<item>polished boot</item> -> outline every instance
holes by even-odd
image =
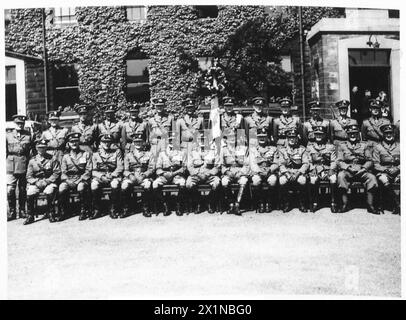
[[[256,191],[257,197],[254,198],[256,198],[257,206],[257,212],[260,213],[264,213],[265,211],[265,202],[264,191],[260,186]]]
[[[299,188],[298,186],[299,196],[299,210],[304,213],[308,212],[307,205],[306,207],[307,190],[306,186],[300,186]]]
[[[388,192],[390,196],[393,200],[394,204],[394,208],[393,209],[392,214],[396,215],[400,215],[400,201],[399,197],[395,191],[392,185],[391,184],[385,187]]]
[[[86,201],[85,193],[83,192],[81,193],[79,193],[80,211],[79,216],[79,220],[81,221],[86,219],[87,218]]]
[[[15,195],[9,194],[7,196],[9,211],[8,209],[8,214],[7,221],[15,220],[16,218],[16,200]]]
[[[181,189],[180,187],[178,194],[176,203],[176,207],[175,212],[177,216],[181,216],[183,215],[183,211],[182,210],[183,204],[185,200],[185,195],[184,197],[185,192],[185,188],[183,186]]]
[[[245,187],[245,185],[240,185],[239,190],[237,196],[236,202],[234,208],[234,214],[237,215],[241,215],[240,206],[240,204]]]
[[[374,203],[374,193],[376,193],[372,190],[368,190],[370,191],[367,191],[367,210],[368,212],[376,215],[380,215],[382,213],[377,209],[375,208]]]
[[[60,214],[57,215],[55,211],[55,201],[54,203],[55,196],[53,195],[47,195],[47,210],[49,214],[49,220],[51,223],[55,222],[60,221],[60,217],[59,216]]]
[[[151,195],[152,191],[150,190],[144,190],[143,194],[142,195],[142,200],[143,216],[146,217],[151,217]]]
[[[23,191],[20,187],[19,196],[19,200],[18,198],[19,206],[19,210],[18,214],[19,218],[26,218],[26,209],[25,211],[26,203],[26,194],[24,189]]]
[[[62,221],[67,215],[68,217],[69,211],[68,212],[69,197],[68,192],[63,192],[65,193],[59,194],[58,205],[59,213],[55,218],[56,221]]]
[[[286,213],[292,210],[291,204],[290,201],[290,195],[288,189],[283,187],[280,188],[281,197],[282,209],[283,213]]]
[[[129,211],[130,194],[130,190],[126,189],[128,190],[122,190],[121,195],[122,210],[119,215],[120,218],[124,218],[128,215]]]
[[[97,190],[92,192],[92,214],[89,219],[92,220],[100,217],[100,196],[100,191]]]
[[[314,213],[319,209],[319,196],[318,192],[319,186],[318,184],[310,184],[311,201],[310,210],[313,214]]]
[[[167,199],[164,199],[163,206],[164,207],[163,211],[163,215],[165,216],[169,216],[171,213],[170,206],[169,208],[169,203]]]
[[[337,213],[338,211],[337,201],[336,197],[337,193],[337,189],[336,184],[330,184],[331,196],[331,212],[333,213]]]
[[[194,188],[193,191],[193,196],[194,210],[194,214],[200,214],[201,212],[200,198],[200,194],[197,188]]]
[[[35,198],[31,196],[27,198],[27,214],[26,219],[23,224],[25,225],[33,223],[35,221],[34,214],[34,204]]]
[[[266,213],[270,213],[272,210],[272,197],[275,193],[275,192],[274,188],[269,187],[269,190],[266,192],[264,192],[265,211]]]
[[[210,190],[210,191],[207,197],[208,203],[208,212],[209,214],[213,214],[215,211],[215,201],[214,203],[215,195],[215,190]]]
[[[342,188],[338,190],[340,190],[342,203],[339,211],[340,213],[344,213],[348,211],[349,211],[348,198],[347,190]]]
[[[225,201],[228,207],[227,214],[231,214],[234,213],[234,208],[233,193],[230,186],[226,187],[224,191],[225,191]]]
[[[109,214],[112,219],[117,219],[119,215],[118,200],[119,195],[119,191],[115,189],[112,189],[111,192],[111,199],[110,214]]]

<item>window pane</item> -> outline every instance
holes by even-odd
[[[6,66],[6,84],[15,83],[16,79],[16,67],[14,66]]]
[[[361,49],[357,50],[349,50],[349,66],[371,66],[375,65],[384,66],[390,66],[390,50],[374,49]]]
[[[73,64],[55,64],[54,67],[53,77],[55,87],[67,87],[78,86],[77,65]]]
[[[128,7],[126,8],[127,14],[127,19],[130,21],[136,21],[145,20],[146,18],[146,10],[145,6],[131,6],[133,7]]]
[[[148,67],[149,59],[127,59],[126,63],[127,67],[127,100],[131,101],[135,101],[144,102],[150,100],[149,79],[149,74]],[[129,56],[143,56],[142,53],[133,52],[135,53],[129,54]]]

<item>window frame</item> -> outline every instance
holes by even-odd
[[[148,11],[148,7],[146,6],[125,6],[126,12],[126,18],[128,22],[133,23],[138,23],[142,24],[146,22],[147,20]],[[144,17],[139,19],[130,19],[129,16],[129,10],[131,10],[132,9],[143,9],[143,13]],[[139,15],[142,16],[142,14]]]
[[[145,99],[145,101],[142,98],[138,99],[134,99],[134,96],[130,96],[129,93],[129,85],[134,84],[138,84],[138,87],[144,88],[142,87],[147,86],[147,90],[145,90],[145,95],[149,97],[150,97],[151,93],[150,76],[149,69],[150,59],[147,55],[142,52],[138,51],[133,51],[128,54],[125,60],[126,66],[126,84],[125,88],[126,100],[129,101],[135,101],[144,102],[148,101],[150,99]],[[129,82],[128,65],[127,61],[135,61],[138,60],[147,61],[146,66],[142,71],[147,70],[147,80],[149,81],[141,82]],[[143,74],[141,77],[144,76]],[[142,97],[142,95],[139,96]]]
[[[52,71],[53,89],[54,99],[55,103],[59,105],[64,105],[58,102],[57,103],[58,97],[63,95],[62,93],[64,92],[68,92],[74,90],[78,91],[77,92],[77,99],[73,99],[74,101],[70,104],[66,104],[65,106],[71,105],[69,106],[73,107],[74,103],[79,103],[80,101],[79,79],[78,74],[78,63],[54,63],[52,66]],[[72,66],[75,71],[75,75],[77,84],[75,85],[68,85],[58,86],[56,82],[56,78],[57,78],[56,72],[61,72],[56,70],[59,65],[61,67]]]
[[[77,23],[76,12],[76,7],[54,7],[53,10],[53,25],[57,26],[72,25],[76,24]],[[59,11],[61,14],[63,9],[68,9],[69,11],[69,15],[59,15],[55,14]],[[65,21],[63,21],[63,17],[69,17],[69,20]],[[73,14],[71,14],[71,9],[73,9]]]

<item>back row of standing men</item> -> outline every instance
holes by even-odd
[[[235,100],[227,96],[223,100],[224,111],[220,119],[220,127],[225,138],[227,151],[222,153],[222,165],[227,167],[227,153],[232,150],[236,151],[243,140],[242,146],[254,138],[258,155],[255,159],[262,166],[270,168],[278,163],[279,183],[282,189],[291,182],[297,183],[299,191],[306,185],[309,168],[305,157],[315,158],[312,169],[319,170],[316,177],[323,172],[323,178],[330,177],[330,182],[336,184],[331,177],[333,172],[317,169],[317,160],[322,166],[336,164],[337,146],[346,152],[340,152],[344,164],[351,162],[355,165],[341,165],[342,169],[346,174],[341,174],[338,184],[341,189],[348,190],[348,182],[355,177],[364,182],[369,195],[367,199],[369,211],[377,212],[373,205],[373,192],[377,186],[376,178],[371,177],[372,153],[378,150],[380,159],[390,156],[393,161],[388,166],[395,166],[399,159],[399,148],[396,142],[390,143],[382,129],[394,137],[396,129],[388,120],[380,116],[380,101],[371,100],[370,107],[371,117],[363,122],[361,132],[363,142],[360,142],[357,122],[347,116],[349,101],[343,100],[338,102],[339,115],[336,119],[329,121],[320,117],[320,108],[317,102],[311,102],[310,107],[311,118],[302,124],[299,118],[291,114],[292,102],[287,98],[280,100],[282,115],[274,119],[265,113],[266,99],[259,97],[253,99],[254,113],[244,118],[234,112]],[[165,112],[166,99],[162,98],[152,99],[156,113],[146,121],[139,117],[139,105],[135,104],[130,110],[130,118],[124,124],[114,118],[116,110],[112,105],[105,110],[105,120],[99,125],[88,123],[88,109],[84,106],[77,108],[80,120],[71,130],[72,135],[68,135],[68,130],[59,126],[59,112],[49,112],[50,128],[43,132],[37,151],[46,146],[46,153],[63,167],[74,175],[89,162],[87,158],[92,158],[93,171],[109,172],[109,163],[118,162],[129,155],[136,154],[135,163],[140,163],[141,146],[148,142],[152,146],[149,152],[157,154],[167,149],[162,147],[162,142],[166,139],[174,145],[178,143],[181,150],[193,161],[193,151],[196,151],[196,137],[205,129],[204,120],[196,111],[196,103],[192,98],[184,101],[186,112],[185,117],[176,120]],[[55,188],[47,188],[59,178],[50,176],[41,182],[41,176],[46,175],[46,171],[55,172],[51,162],[47,164],[43,155],[39,155],[41,163],[34,158],[26,173],[28,161],[33,151],[31,137],[22,130],[25,116],[15,115],[17,129],[7,134],[7,176],[9,211],[9,216],[12,220],[16,216],[15,201],[15,189],[19,181],[19,214],[25,216],[25,202],[26,178],[28,182],[27,192],[29,197],[43,191],[51,197],[55,197]],[[113,204],[118,202],[119,195],[114,193],[120,182],[113,183],[115,167],[111,174],[101,174],[92,180],[91,191],[96,191],[103,185],[110,184],[113,189],[112,200]],[[65,191],[76,187],[84,190],[86,186],[79,187],[78,182],[88,180],[89,173],[59,187],[59,198]],[[181,164],[177,174],[172,174],[169,180],[169,174],[162,170],[157,186],[161,186],[184,173]],[[388,188],[399,174],[398,170],[383,172],[385,184]],[[262,181],[265,177],[270,185],[274,185],[271,170],[265,170],[258,180],[251,171],[252,181]],[[260,211],[270,211],[269,197],[263,194],[260,198]],[[230,212],[239,212],[238,207],[241,196],[239,191],[236,201],[230,201]],[[348,211],[348,202],[346,192],[342,192],[342,204],[340,211]],[[316,159],[322,153],[328,154],[330,158],[327,162]],[[271,147],[278,151],[278,161],[272,159]],[[287,166],[280,166],[280,158],[285,158]],[[64,157],[67,141],[71,151]],[[284,211],[289,210],[290,203],[285,200]],[[235,179],[241,172],[236,175],[230,174],[222,175]],[[243,185],[247,182],[239,176],[237,181]],[[107,152],[104,148],[106,144],[115,152]],[[226,199],[233,198],[226,187]],[[122,183],[127,187],[135,182],[128,178],[129,183]],[[117,216],[117,205],[112,210],[113,216]],[[332,200],[332,211],[337,211],[334,200]],[[228,166],[239,168],[231,160]],[[75,153],[75,146],[84,152]],[[317,200],[315,195],[313,203],[317,208]],[[249,153],[245,151],[241,153],[242,158]],[[31,171],[39,172],[36,178]],[[61,177],[65,182],[70,177]],[[226,179],[222,179],[223,185],[227,183]],[[301,200],[305,192],[301,190]],[[27,206],[31,207],[31,198]],[[301,210],[305,209],[301,201]],[[85,216],[85,207],[81,212]],[[209,121],[208,128],[212,127]],[[351,137],[355,138],[352,144]]]

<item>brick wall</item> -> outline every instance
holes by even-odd
[[[45,114],[45,92],[44,88],[45,84],[44,79],[44,72],[42,63],[38,62],[26,61],[25,70],[26,92],[26,101],[27,113],[31,112],[41,114]]]

